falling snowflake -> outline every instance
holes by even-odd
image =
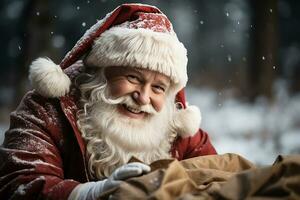
[[[201,19],[200,24],[203,25],[204,23],[203,19],[202,21]]]
[[[277,68],[275,67],[277,66],[273,66],[273,69]]]
[[[18,49],[21,50],[21,46],[19,44]]]
[[[271,14],[273,11],[271,8],[270,10],[269,10]]]
[[[266,57],[262,56],[262,60],[265,60],[265,58]]]
[[[63,47],[63,46],[65,43],[65,38],[61,35],[56,35],[54,36],[53,36],[52,40],[52,44],[55,48],[59,48]]]
[[[36,15],[39,16],[40,14],[40,12],[36,12]]]
[[[83,22],[82,25],[84,28],[86,26],[86,22]]]
[[[229,15],[229,13],[227,11],[226,14],[227,18]]]
[[[229,55],[228,54],[227,59],[230,63],[232,60],[232,59],[231,55]]]
[[[80,10],[80,7],[78,6],[75,8],[78,10]]]

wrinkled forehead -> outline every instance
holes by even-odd
[[[129,73],[135,73],[144,77],[153,76],[155,76],[155,78],[160,80],[169,85],[171,84],[171,80],[170,77],[166,76],[166,75],[159,72],[147,69],[131,67],[118,66],[115,66],[111,67],[106,67],[104,70],[104,74],[107,79],[108,79],[115,76],[119,76],[126,75]]]

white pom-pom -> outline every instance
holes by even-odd
[[[32,62],[32,63],[29,70],[29,78],[34,89],[43,96],[52,98],[59,97],[66,95],[69,91],[71,83],[70,79],[69,78],[63,71],[60,66],[55,64],[53,61],[48,58],[39,58]]]
[[[201,122],[201,113],[198,107],[194,106],[188,106],[186,109],[178,110],[174,117],[174,124],[176,131],[177,132],[179,136],[184,137],[182,138],[193,136],[198,130],[200,126]]]

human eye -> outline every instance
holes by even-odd
[[[132,74],[128,74],[127,76],[127,80],[132,83],[136,84],[140,82],[140,80],[138,76]]]
[[[165,93],[166,90],[165,87],[158,85],[154,85],[153,88],[154,92],[159,93]]]

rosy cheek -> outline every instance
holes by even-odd
[[[110,90],[110,94],[115,97],[118,97],[116,98],[129,94],[132,89],[127,85],[129,84],[125,84],[121,82],[116,82],[118,83],[112,83],[108,84]]]
[[[155,99],[154,103],[153,101],[153,106],[156,111],[159,112],[161,111],[165,103],[165,102],[164,98],[157,98],[159,99]]]

